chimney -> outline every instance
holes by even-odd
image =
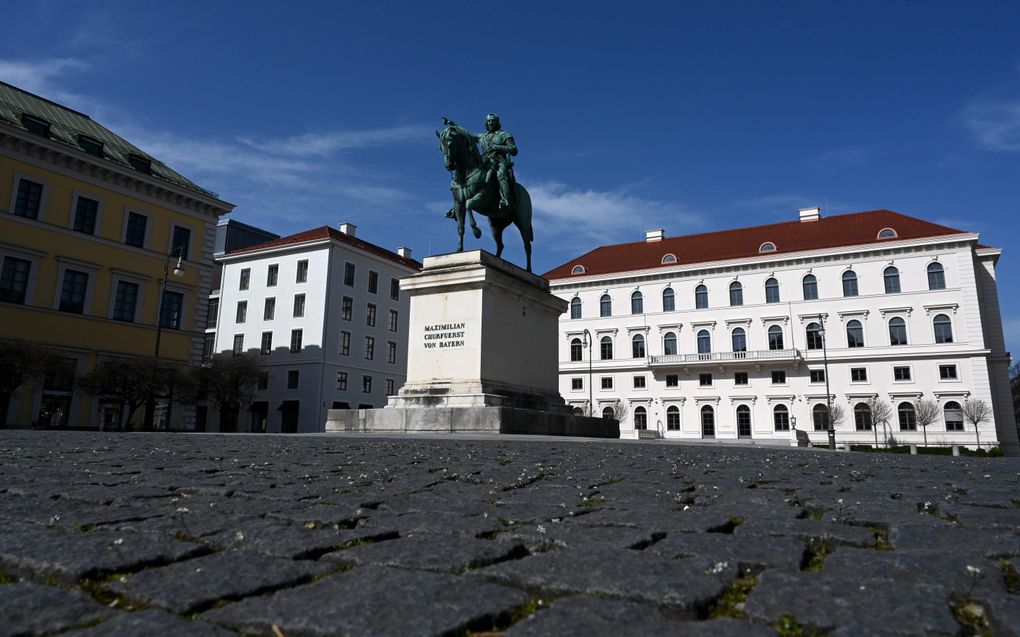
[[[664,230],[660,228],[661,229],[652,229],[646,231],[646,242],[657,242],[663,240],[664,236]]]
[[[339,229],[341,233],[346,234],[352,237],[356,237],[356,232],[357,226],[351,223],[345,222],[341,222],[339,225]]]
[[[821,217],[821,206],[813,206],[815,207],[801,208],[799,210],[799,220],[802,222],[807,222],[818,221]]]
[[[412,249],[404,247],[398,247],[396,253],[397,251],[398,256],[408,259],[411,259]]]

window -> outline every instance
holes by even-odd
[[[635,375],[633,378],[633,385],[634,389],[646,389],[646,381],[645,376],[641,375]]]
[[[293,329],[291,332],[290,353],[297,353],[301,351],[302,347],[303,333],[303,329]]]
[[[339,391],[346,391],[348,386],[348,373],[343,371],[338,371],[336,377],[336,389]]]
[[[818,298],[817,278],[812,274],[808,274],[802,279],[803,295],[804,300],[817,300]]]
[[[353,298],[345,296],[342,299],[342,305],[341,316],[343,320],[351,321],[352,317],[353,303]]]
[[[932,262],[927,267],[927,273],[929,290],[938,290],[945,289],[946,285],[943,265],[937,262]]]
[[[125,244],[137,247],[144,247],[146,237],[147,217],[141,214],[129,211],[124,240]]]
[[[608,317],[612,315],[612,304],[611,297],[607,294],[603,294],[600,299],[600,317]]]
[[[912,377],[911,372],[911,368],[908,366],[895,366],[893,368],[894,380],[902,382],[905,381],[910,381]]]
[[[376,325],[376,320],[377,309],[376,304],[367,304],[366,319],[366,325],[372,327]]]
[[[944,418],[947,431],[964,431],[964,421],[962,409],[959,403],[951,401],[945,404],[944,409]]]
[[[397,352],[397,343],[393,341],[387,341],[387,363],[392,364],[396,364]]]
[[[207,363],[211,361],[215,344],[215,333],[205,333],[203,340],[203,345],[202,362]]]
[[[679,376],[676,374],[667,374],[665,377],[665,386],[668,388],[675,388],[679,387]]]
[[[889,228],[884,228],[878,233],[877,238],[880,239],[884,239],[895,238],[897,235],[893,229]]]
[[[902,431],[916,431],[917,426],[916,419],[916,414],[914,406],[908,402],[904,402],[899,404],[897,412],[899,428]]]
[[[139,172],[147,174],[151,174],[151,160],[140,155],[134,154],[129,154],[128,161],[132,168]]]
[[[763,242],[759,248],[759,253],[768,253],[777,251],[776,245],[772,242]]]
[[[677,258],[673,253],[668,253],[663,255],[661,259],[661,264],[672,264],[677,262]]]
[[[208,307],[207,328],[215,328],[218,323],[218,316],[219,298],[211,298],[208,303]]]
[[[867,382],[868,378],[867,372],[867,368],[862,367],[850,368],[851,382]]]
[[[600,339],[600,360],[611,360],[613,357],[613,345],[611,337],[605,336]]]
[[[641,334],[637,334],[632,339],[632,358],[645,358],[645,339]]]
[[[663,338],[663,349],[664,355],[675,355],[678,353],[677,346],[677,338],[675,332],[667,332]]]
[[[572,275],[576,275],[585,273],[585,269],[584,266],[580,265],[576,265],[572,268],[571,273]]]
[[[239,286],[239,290],[248,290],[250,286],[250,275],[251,273],[250,268],[243,268],[240,272]]]
[[[50,137],[50,123],[44,120],[27,114],[21,114],[21,120],[22,124],[28,132],[39,136],[46,137]]]
[[[392,332],[396,332],[398,328],[398,311],[390,309],[389,312],[388,326],[388,330]]]
[[[372,375],[363,375],[362,380],[363,381],[362,388],[363,393],[372,393]]]
[[[37,219],[41,208],[43,185],[23,178],[18,180],[18,187],[14,205],[13,214],[32,219]]]
[[[847,323],[846,331],[847,335],[847,346],[850,348],[857,348],[864,347],[863,327],[860,321],[856,320],[852,320]]]
[[[178,292],[164,291],[161,306],[161,315],[160,320],[162,327],[176,330],[181,329],[182,314],[183,308],[183,294]]]
[[[901,292],[899,273],[898,269],[892,265],[884,269],[884,286],[886,294],[897,293]]]
[[[773,385],[781,385],[786,384],[786,372],[783,370],[771,370],[771,380]]]
[[[171,246],[171,254],[182,259],[189,259],[189,252],[191,229],[179,226],[174,226],[173,230]]]
[[[350,348],[351,334],[345,331],[341,331],[340,336],[340,355],[346,356],[350,354]]]
[[[708,291],[705,285],[701,284],[696,287],[695,292],[695,309],[703,309],[708,308]]]
[[[287,389],[297,389],[299,386],[300,370],[288,370],[287,375]]]
[[[713,377],[712,373],[703,372],[705,373],[699,373],[699,387],[711,387],[713,384]]]
[[[736,413],[738,437],[743,438],[747,438],[751,437],[751,415],[750,408],[745,405],[737,406]]]
[[[765,283],[765,295],[766,303],[780,303],[780,298],[779,284],[776,278],[768,278]]]
[[[305,294],[295,294],[293,301],[293,317],[303,317],[305,312]]]
[[[273,333],[270,331],[266,332],[262,332],[261,337],[260,355],[267,355],[271,354],[272,350],[272,339]]]
[[[372,271],[370,270],[368,274],[368,292],[372,294],[377,294],[378,288],[378,281],[379,277],[378,272]]]
[[[933,319],[934,334],[936,343],[953,343],[952,327],[951,322],[948,316],[944,314],[939,314]]]
[[[889,331],[890,345],[908,345],[907,340],[906,325],[904,319],[898,317],[894,317],[889,322]]]
[[[730,306],[743,306],[743,301],[742,286],[739,282],[733,281],[729,287],[729,300]]]
[[[662,292],[662,308],[664,312],[670,312],[675,311],[675,295],[673,289],[668,287]]]
[[[366,336],[364,341],[364,345],[363,356],[365,360],[374,360],[374,337]]]
[[[235,321],[237,323],[246,323],[247,307],[247,301],[239,301],[236,306]]]
[[[680,431],[680,413],[679,408],[674,405],[667,408],[666,414],[667,428],[668,431]]]
[[[768,342],[770,350],[780,350],[784,349],[784,341],[782,328],[777,325],[773,325],[768,328]]]
[[[395,383],[394,379],[386,379],[385,384],[385,395],[390,396],[395,394]]]
[[[5,256],[3,260],[2,271],[0,271],[0,301],[20,304],[24,304],[26,300],[31,262],[27,260],[9,256]]]
[[[706,438],[712,438],[715,434],[714,410],[710,405],[706,405],[701,408],[700,412],[701,418],[702,436]]]
[[[857,278],[855,272],[851,270],[845,271],[842,276],[843,294],[844,297],[853,297],[858,296],[858,287]]]
[[[583,341],[579,338],[573,338],[570,343],[570,361],[575,362],[581,361],[583,357]]]
[[[242,354],[244,350],[243,344],[244,338],[243,334],[238,334],[233,336],[233,342],[232,353],[236,356]]]
[[[640,406],[635,408],[634,413],[634,426],[635,430],[647,430],[647,412],[645,407]]]
[[[346,261],[345,266],[344,283],[346,286],[353,287],[355,284],[356,268],[355,264]]]
[[[790,427],[789,411],[787,407],[783,405],[778,405],[773,409],[774,421],[774,427],[776,431],[789,431]]]
[[[307,282],[308,268],[308,260],[301,260],[297,262],[296,283],[303,283]]]
[[[638,291],[634,291],[631,296],[631,314],[639,314],[643,313],[643,295]]]
[[[267,287],[273,287],[278,284],[279,264],[269,264],[267,272]]]
[[[600,377],[600,383],[601,389],[605,390],[609,390],[613,389],[613,377]]]
[[[59,310],[72,313],[82,314],[84,310],[85,297],[88,284],[88,273],[67,269],[64,273],[59,304]]]
[[[400,284],[399,280],[395,278],[391,278],[390,283],[390,298],[393,300],[399,300],[399,294]]]
[[[73,230],[87,234],[94,234],[95,230],[98,213],[99,202],[79,195],[76,199],[76,204],[73,225]]]
[[[737,327],[731,332],[731,339],[732,351],[736,353],[743,353],[747,351],[746,337],[746,333],[743,328]]]
[[[570,319],[580,319],[582,316],[581,312],[582,310],[581,301],[578,297],[574,297],[570,303]]]
[[[134,322],[136,313],[139,288],[138,284],[126,281],[118,281],[116,287],[114,308],[112,318],[119,321]]]
[[[276,300],[273,296],[265,299],[264,304],[264,311],[263,316],[265,321],[274,320],[275,316],[275,310]]]
[[[855,430],[860,431],[868,431],[872,430],[871,413],[870,407],[865,403],[857,403],[853,409]]]
[[[811,383],[825,383],[825,369],[810,369],[809,372],[809,378]]]
[[[269,371],[260,371],[258,376],[257,385],[257,390],[264,390],[268,389],[269,381]]]
[[[957,365],[939,365],[939,374],[940,380],[954,380],[958,379],[957,369]]]
[[[749,384],[749,377],[748,372],[734,372],[734,385],[743,385],[745,386]]]
[[[103,148],[103,143],[97,140],[92,139],[82,135],[78,135],[77,139],[80,147],[88,154],[98,157],[104,157]]]
[[[814,429],[816,431],[826,431],[828,428],[828,410],[826,404],[816,404],[812,410],[812,417]]]

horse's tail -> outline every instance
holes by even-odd
[[[516,186],[517,213],[515,221],[524,239],[528,242],[533,242],[534,238],[532,223],[532,204],[530,195],[526,189],[518,183]]]

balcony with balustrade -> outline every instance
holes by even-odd
[[[799,364],[803,359],[801,352],[794,348],[785,349],[727,352],[715,352],[650,356],[649,365],[653,368],[663,368],[705,365],[723,366],[774,363],[782,363]]]

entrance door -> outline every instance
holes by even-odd
[[[736,411],[737,421],[738,437],[743,438],[751,438],[751,420],[749,407],[745,405],[740,405]]]

